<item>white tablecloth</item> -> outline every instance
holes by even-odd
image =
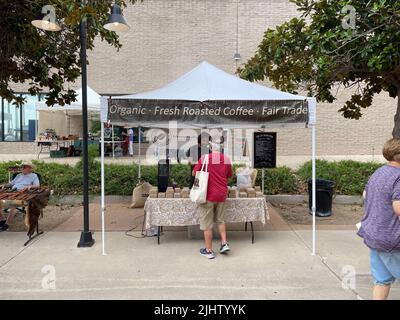
[[[203,207],[194,203],[189,198],[147,198],[144,208],[146,214],[145,221],[146,229],[158,226],[186,226],[200,224],[199,220]],[[229,223],[261,221],[264,225],[269,218],[269,216],[267,204],[265,198],[227,198],[225,205],[225,222]]]

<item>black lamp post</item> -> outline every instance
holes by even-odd
[[[88,123],[87,100],[87,58],[86,54],[87,42],[87,22],[85,17],[80,20],[80,51],[81,65],[82,99],[83,143],[83,209],[83,214],[84,222],[78,247],[91,247],[94,243],[91,232],[89,229],[89,181],[88,158]],[[130,29],[122,15],[122,11],[119,5],[114,4],[111,8],[111,13],[107,22],[104,26],[107,30],[118,32],[118,31],[122,32]],[[60,31],[61,28],[56,21],[51,21],[47,18],[48,16],[43,11],[39,17],[32,21],[32,25],[40,29],[47,31]]]
[[[94,243],[91,232],[89,229],[89,180],[88,157],[88,126],[87,103],[87,58],[86,54],[87,40],[87,27],[86,18],[83,18],[80,23],[80,48],[81,70],[82,94],[82,109],[83,133],[82,138],[83,166],[83,209],[84,227],[79,240],[78,247],[91,247]]]

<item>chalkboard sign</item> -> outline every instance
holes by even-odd
[[[277,136],[276,132],[255,132],[253,142],[254,140],[253,157],[253,168],[276,168],[276,150]]]

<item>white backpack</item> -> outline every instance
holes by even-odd
[[[207,199],[206,200],[207,196],[208,182],[209,174],[208,169],[209,155],[204,156],[204,160],[202,165],[201,170],[196,172],[195,180],[192,188],[190,194],[190,198],[194,203],[201,204],[206,203]]]

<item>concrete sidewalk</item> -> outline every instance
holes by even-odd
[[[36,240],[26,248],[21,247],[25,239],[25,233],[0,232],[0,241],[3,245],[0,255],[0,299],[205,299],[370,299],[370,288],[368,251],[352,231],[319,231],[318,235],[320,256],[311,256],[309,248],[310,240],[310,232],[305,230],[292,230],[290,231],[259,231],[256,235],[256,243],[252,245],[246,232],[232,231],[229,235],[233,251],[227,256],[217,255],[216,259],[208,260],[198,255],[198,249],[203,245],[201,240],[188,240],[186,232],[166,232],[162,237],[162,245],[157,245],[155,238],[138,239],[126,236],[123,232],[107,232],[106,237],[106,256],[101,255],[101,233],[95,233],[96,245],[91,248],[80,249],[76,247],[79,237],[79,232],[48,232]],[[353,266],[357,273],[356,290],[346,290],[342,288],[343,266]],[[391,294],[392,299],[400,299],[400,291],[398,285]],[[56,282],[52,282],[52,274],[46,274],[54,267]],[[46,288],[46,283],[56,283],[56,289]]]

